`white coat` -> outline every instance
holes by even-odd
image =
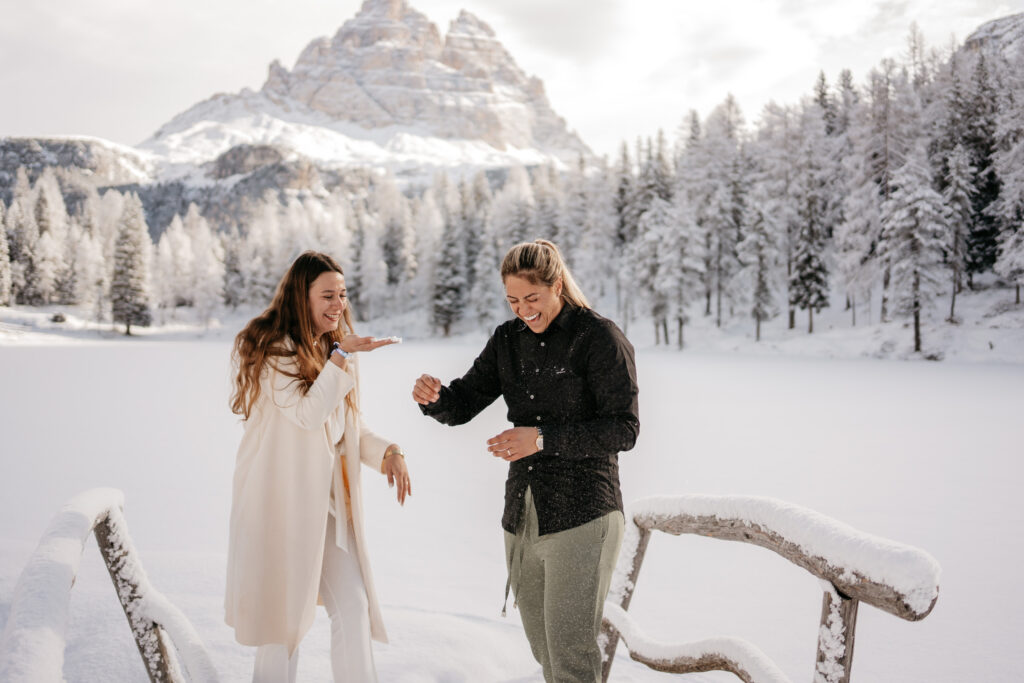
[[[261,374],[261,392],[247,421],[236,459],[230,525],[225,602],[226,623],[234,628],[237,641],[244,645],[284,644],[292,654],[314,620],[332,488],[341,522],[335,526],[345,528],[345,498],[340,458],[346,458],[355,546],[367,593],[372,639],[387,642],[366,549],[360,475],[361,461],[379,473],[388,443],[366,427],[359,412],[354,416],[343,401],[348,391],[358,391],[358,368],[353,356],[346,372],[330,361],[304,395],[299,382],[269,367]],[[293,359],[278,360],[281,369],[293,370]],[[331,434],[342,424],[342,435]]]

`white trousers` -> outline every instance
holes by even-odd
[[[355,551],[355,533],[348,519],[348,541],[351,552],[346,552],[335,544],[335,517],[329,514],[319,590],[331,623],[331,667],[335,683],[375,683],[377,679],[371,644],[368,601],[361,571]],[[257,650],[252,683],[295,683],[299,649],[289,657],[284,644],[261,645]]]

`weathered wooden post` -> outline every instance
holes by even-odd
[[[607,682],[620,631],[633,659],[657,670],[678,673],[719,670],[732,672],[744,681],[788,681],[784,674],[751,645],[733,638],[687,644],[670,652],[649,641],[626,614],[653,529],[673,535],[693,534],[765,547],[820,579],[825,590],[814,675],[815,683],[850,683],[857,612],[861,601],[908,621],[920,621],[931,612],[939,596],[939,564],[922,550],[866,534],[811,510],[773,499],[758,497],[693,495],[644,499],[631,505],[619,571],[629,575],[613,582],[602,635],[603,656],[603,680]],[[886,573],[878,569],[898,563],[904,574],[896,580],[881,578]],[[831,539],[829,546],[818,543],[821,538]],[[621,611],[615,609],[613,600],[618,600]]]
[[[93,527],[99,549],[114,585],[117,596],[127,618],[134,638],[151,683],[177,683],[183,680],[171,663],[162,630],[156,623],[141,616],[138,607],[142,597],[133,575],[135,563],[132,557],[133,548],[127,546],[118,524],[113,518],[116,514],[113,509]]]
[[[822,613],[819,634],[814,682],[819,683],[849,683],[852,667],[856,621],[859,601],[843,594],[834,585],[828,584],[823,596]]]

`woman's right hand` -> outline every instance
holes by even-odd
[[[413,398],[418,404],[425,405],[433,403],[439,399],[440,395],[441,382],[438,378],[425,374],[416,380],[412,394]]]

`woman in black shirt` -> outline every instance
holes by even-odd
[[[513,590],[533,653],[542,666],[546,681],[601,681],[601,653],[596,641],[601,626],[602,610],[623,535],[622,501],[618,475],[618,453],[633,448],[639,430],[638,395],[633,348],[616,325],[592,311],[554,244],[541,240],[514,246],[503,259],[501,275],[514,319],[499,325],[468,372],[445,387],[435,376],[423,375],[417,380],[412,394],[424,413],[449,426],[466,423],[502,395],[513,427],[488,440],[488,451],[510,463],[503,518],[509,579],[505,591]]]

